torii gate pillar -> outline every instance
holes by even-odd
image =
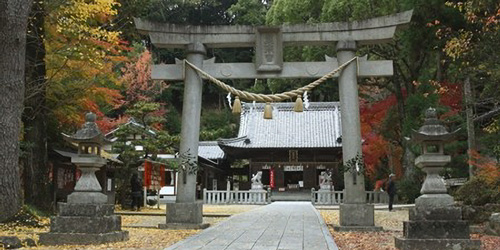
[[[351,63],[342,71],[339,77],[339,94],[341,106],[342,146],[343,159],[344,167],[350,161],[362,156],[361,142],[360,117],[358,93],[357,72],[357,63]],[[356,166],[350,166],[350,171],[344,173],[344,182],[345,186],[344,203],[340,205],[340,225],[334,228],[338,231],[351,231],[355,230],[366,231],[377,231],[382,230],[382,227],[375,227],[374,222],[374,205],[366,203],[366,198],[365,185],[363,171],[356,171]],[[337,56],[338,64],[340,65],[356,56],[355,53],[357,48],[356,41],[349,40],[347,41],[339,41],[337,44]]]
[[[182,229],[200,229],[208,227],[208,224],[203,224],[202,210],[203,206],[202,202],[197,202],[195,193],[197,170],[195,162],[197,162],[199,141],[203,80],[194,69],[187,67],[185,72],[182,120],[180,151],[179,178],[177,182],[177,194],[175,203],[167,203],[166,214],[166,224],[160,224],[159,228]],[[198,67],[202,67],[204,58],[206,54],[205,46],[202,43],[196,42],[186,46],[187,60]],[[193,163],[192,167],[188,162]]]

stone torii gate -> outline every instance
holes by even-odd
[[[232,26],[198,26],[155,23],[140,19],[135,19],[136,28],[143,34],[149,34],[152,44],[161,48],[185,48],[187,56],[186,60],[218,79],[304,78],[319,78],[356,56],[357,47],[361,45],[378,44],[392,41],[396,29],[409,23],[413,11],[407,11],[396,14],[360,21],[313,24],[285,25],[274,27]],[[392,61],[368,61],[365,56],[356,63],[350,63],[338,74],[341,111],[343,162],[347,164],[361,155],[361,139],[357,77],[380,77],[393,75]],[[182,161],[187,162],[189,157],[197,157],[198,151],[202,90],[203,80],[194,69],[185,66],[180,60],[173,64],[164,64],[154,65],[152,71],[152,79],[175,81],[183,80],[185,84],[184,90],[180,152]],[[373,205],[366,204],[364,177],[362,172],[353,171],[344,173],[345,189],[345,203],[340,206],[340,230],[375,230]],[[167,227],[202,227],[202,204],[195,201],[196,171],[181,171],[176,203],[167,205]],[[283,62],[283,46],[292,45],[329,45],[337,43],[337,58],[328,57],[322,62]],[[215,63],[215,58],[204,60],[207,48],[235,48],[238,47],[255,47],[256,55],[256,63]],[[185,156],[184,152],[189,152],[189,156]]]

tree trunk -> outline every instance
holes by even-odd
[[[471,88],[470,78],[468,75],[465,80],[464,87],[464,93],[466,108],[466,119],[467,129],[468,141],[467,139],[468,145],[468,159],[470,160],[471,159],[471,155],[474,150],[476,150],[475,139],[475,132],[473,114],[473,98]],[[474,173],[474,167],[473,165],[469,163],[469,178],[473,177]]]
[[[45,14],[43,2],[35,2],[31,11],[26,44],[26,84],[25,107],[22,120],[24,125],[24,140],[26,144],[24,155],[22,158],[23,164],[23,181],[24,199],[26,203],[32,204],[43,209],[49,209],[51,205],[50,184],[48,179],[49,171],[47,163],[46,108],[45,110],[46,86],[45,47],[43,42],[44,28],[44,18]]]
[[[24,89],[26,36],[27,20],[32,1],[30,0],[1,0],[0,5],[0,112],[0,221],[4,221],[17,213],[22,203],[20,188],[19,161],[19,141],[21,116],[23,109]]]

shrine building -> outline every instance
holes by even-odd
[[[324,171],[331,171],[335,189],[343,188],[342,175],[338,168],[342,160],[342,146],[339,102],[320,102],[311,104],[301,112],[294,112],[294,103],[272,103],[273,109],[272,119],[263,119],[264,104],[243,103],[238,137],[229,139],[219,139],[218,144],[229,159],[245,159],[249,161],[243,169],[231,167],[227,174],[235,176],[242,173],[248,176],[239,180],[233,177],[233,183],[237,182],[240,189],[245,190],[253,174],[262,171],[262,181],[264,185],[271,187],[274,191],[307,190],[319,187],[319,175]]]

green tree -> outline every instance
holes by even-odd
[[[160,153],[173,153],[173,144],[176,139],[160,128],[160,124],[164,122],[163,114],[156,113],[161,107],[160,103],[155,103],[140,101],[130,107],[125,113],[132,118],[131,122],[119,126],[114,135],[117,139],[113,145],[113,151],[119,154],[119,158],[124,164],[122,171],[118,171],[117,182],[117,186],[118,200],[122,200],[127,193],[130,177],[144,161],[146,159],[150,159],[156,161],[163,161],[156,156]]]
[[[264,3],[260,0],[239,0],[231,6],[228,10],[230,15],[234,16],[234,24],[252,25],[259,26],[265,24],[265,19],[267,11],[267,7],[268,5]]]

